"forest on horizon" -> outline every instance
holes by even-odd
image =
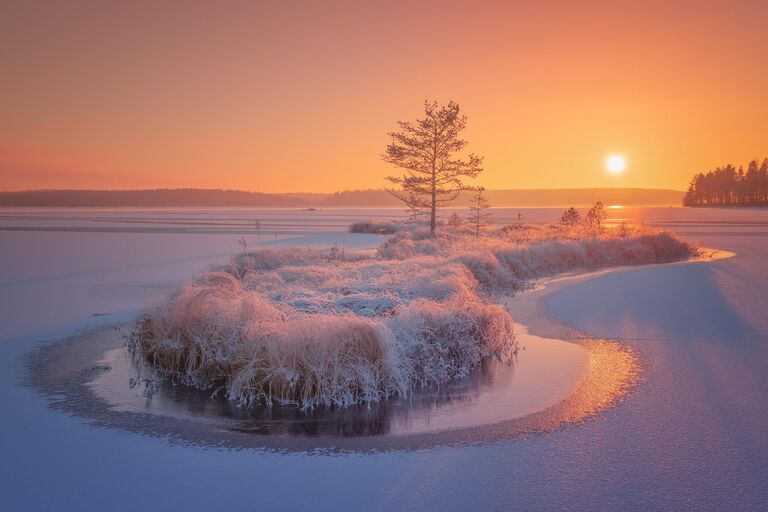
[[[348,190],[331,193],[267,193],[232,190],[183,188],[179,189],[115,190],[39,190],[0,192],[0,207],[272,207],[276,208],[391,207],[402,207],[403,203],[384,189]],[[678,206],[683,197],[683,191],[663,189],[620,188],[587,188],[583,189],[527,189],[487,190],[487,199],[492,207],[535,207],[588,206],[599,200],[608,205],[614,204],[638,206]],[[461,207],[470,205],[471,191],[460,194],[451,205]]]
[[[761,164],[756,160],[752,160],[747,166],[746,171],[742,165],[737,169],[734,165],[730,164],[704,173],[699,173],[695,175],[686,193],[683,201],[685,206],[761,206],[768,205],[768,158],[764,158]]]

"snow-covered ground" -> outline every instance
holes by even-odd
[[[270,212],[242,210],[0,212],[0,399],[6,408],[0,419],[0,497],[2,510],[241,510],[245,508],[301,510],[451,510],[482,509],[760,510],[768,499],[768,371],[768,267],[768,210],[614,209],[611,218],[643,219],[650,224],[669,227],[687,238],[737,253],[737,257],[708,263],[640,268],[587,280],[549,297],[550,313],[589,334],[626,339],[639,353],[644,366],[643,380],[620,406],[600,414],[597,418],[556,432],[487,445],[372,454],[288,454],[247,450],[235,451],[197,448],[115,430],[99,429],[54,410],[24,384],[23,356],[45,340],[57,340],[80,331],[131,317],[138,309],[212,263],[219,263],[238,248],[237,239],[244,234],[248,244],[297,244],[320,246],[337,241],[345,247],[373,247],[382,241],[377,235],[349,235],[342,230],[354,220],[400,213],[339,210],[316,212]],[[556,219],[561,210],[522,210],[525,221]],[[496,218],[514,219],[518,210],[499,210]]]

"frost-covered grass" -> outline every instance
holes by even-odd
[[[660,263],[685,259],[698,254],[698,247],[683,241],[668,232],[649,229],[643,226],[631,226],[623,225],[594,230],[582,226],[570,227],[555,224],[539,225],[512,225],[499,228],[486,227],[482,235],[477,238],[470,227],[445,227],[434,236],[424,227],[394,235],[378,249],[378,254],[385,259],[408,260],[415,257],[427,255],[443,258],[446,263],[465,265],[485,289],[492,291],[513,291],[529,287],[535,280],[569,271],[609,266]]]
[[[406,396],[415,389],[466,376],[484,357],[494,356],[507,360],[517,351],[510,314],[493,299],[497,295],[523,289],[537,279],[566,271],[612,265],[638,264],[679,260],[695,255],[697,249],[668,233],[625,227],[594,232],[548,225],[487,228],[478,238],[465,226],[443,226],[433,238],[425,227],[411,227],[397,232],[372,255],[344,251],[299,249],[247,251],[234,256],[229,263],[190,282],[161,307],[143,318],[133,339],[138,354],[157,367],[187,383],[203,388],[222,387],[229,398],[246,405],[288,403],[306,408],[376,402],[391,396]]]

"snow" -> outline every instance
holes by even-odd
[[[254,507],[270,510],[464,510],[472,508],[546,510],[761,510],[768,497],[768,434],[768,409],[764,397],[768,395],[768,320],[764,312],[768,299],[768,210],[624,209],[610,212],[613,218],[640,218],[651,224],[670,227],[692,240],[738,253],[736,257],[709,263],[646,267],[587,280],[550,297],[550,313],[587,332],[628,338],[647,366],[641,383],[620,406],[600,415],[598,419],[547,434],[487,445],[372,454],[289,454],[248,450],[236,451],[198,448],[115,430],[99,429],[55,411],[23,384],[23,357],[43,339],[56,340],[81,330],[133,316],[144,303],[191,278],[206,264],[221,263],[236,249],[237,234],[139,233],[38,231],[0,231],[0,399],[6,409],[0,421],[0,492],[4,510],[238,510]],[[561,210],[523,211],[527,218],[556,219]],[[344,212],[359,218],[380,217],[372,212]],[[498,213],[512,218],[518,210]]]
[[[63,221],[55,219],[47,231],[0,231],[0,290],[0,342],[19,336],[42,335],[55,332],[62,327],[85,321],[92,315],[109,315],[103,321],[111,321],[117,317],[128,319],[148,302],[166,295],[210,265],[226,262],[231,255],[239,250],[237,234],[199,233],[189,234],[182,229],[172,232],[71,232],[61,225]],[[334,244],[344,248],[363,249],[376,247],[383,238],[378,235],[352,235],[343,231],[296,234],[276,239],[261,240],[249,230],[241,232],[250,247],[278,247],[293,246],[326,248]],[[35,221],[31,226],[40,230],[42,221]],[[77,220],[71,223],[80,227],[85,221]]]

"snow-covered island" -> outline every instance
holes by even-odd
[[[128,343],[136,357],[142,358],[166,375],[198,388],[224,390],[227,398],[248,406],[292,403],[306,409],[377,402],[393,396],[408,396],[419,388],[464,377],[486,357],[509,360],[517,350],[512,317],[501,303],[503,298],[533,286],[537,280],[562,273],[613,266],[671,262],[695,257],[700,249],[667,232],[623,224],[610,227],[560,224],[491,226],[443,225],[434,235],[420,223],[365,223],[354,225],[354,232],[388,232],[393,235],[374,251],[349,251],[340,246],[325,250],[306,248],[245,248],[227,264],[212,269],[181,288],[160,307],[142,316]]]

